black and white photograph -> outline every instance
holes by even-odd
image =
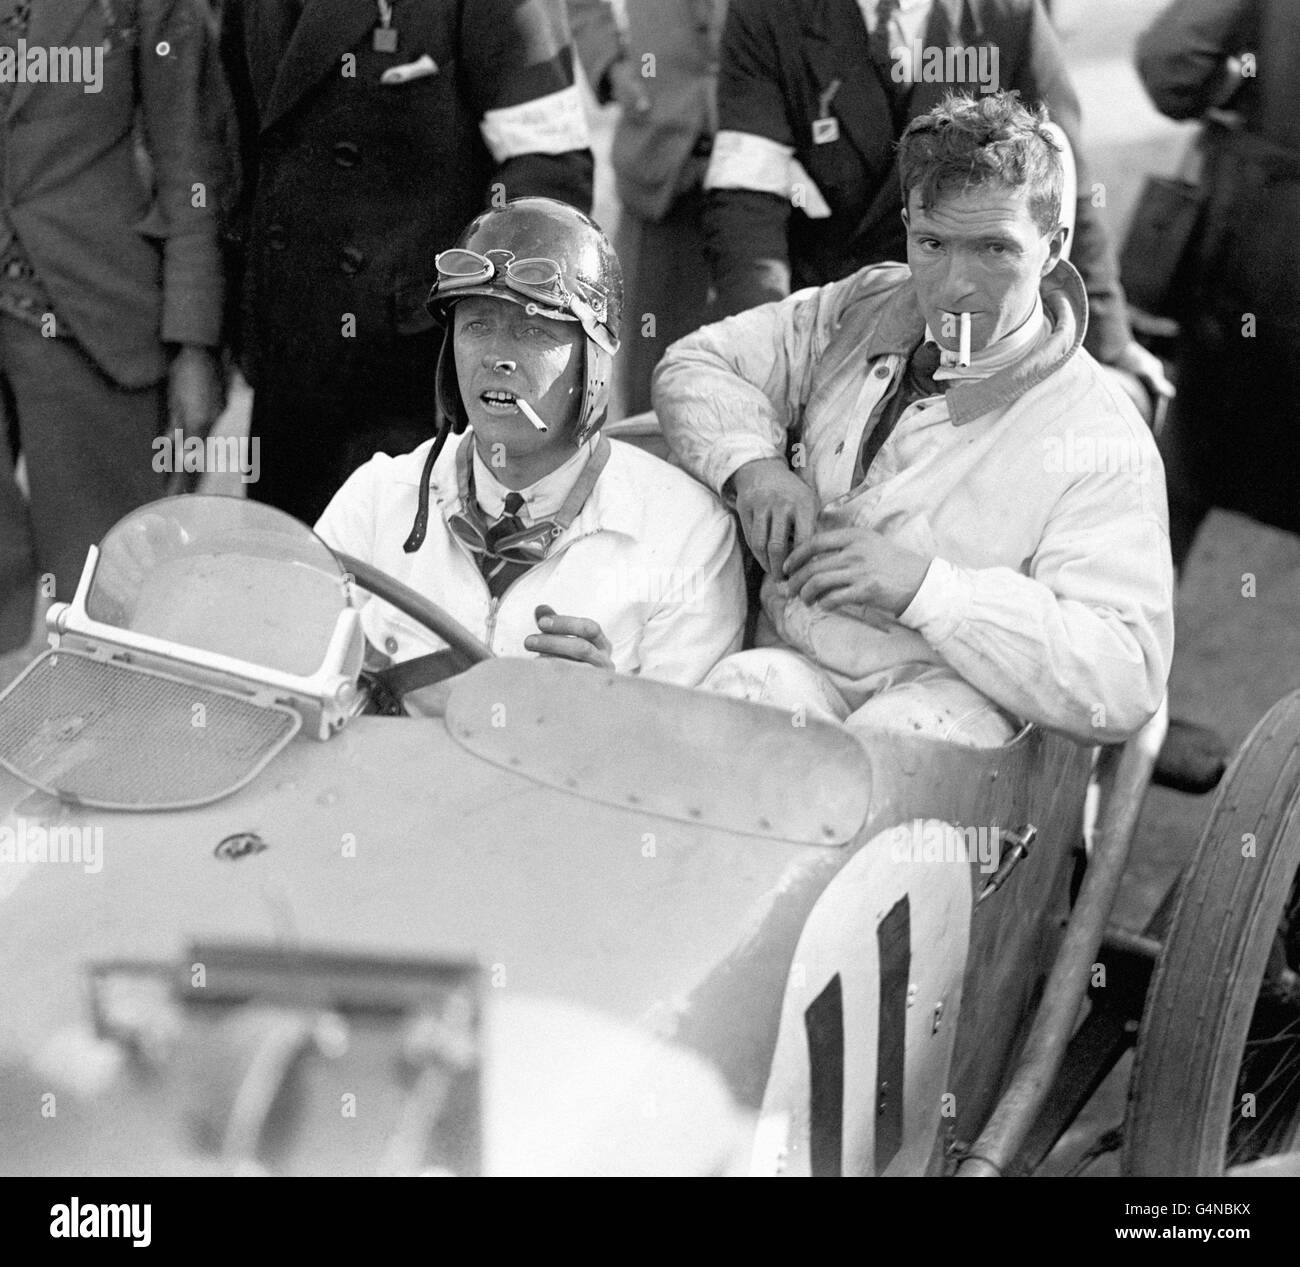
[[[192,1211],[241,1201],[299,1250],[335,1247],[329,1212],[378,1210],[394,1235],[426,1235],[438,1194],[420,1180],[881,1178],[864,1207],[941,1238],[1011,1219],[1087,1250],[1125,1240],[1287,1240],[1284,1178],[1300,1178],[1300,11],[1296,0],[0,0],[0,1175],[23,1244],[41,1255],[67,1239],[158,1249],[224,1248],[236,1229]],[[800,1187],[797,1218],[838,1213],[838,1189]],[[752,1187],[714,1187],[749,1225],[761,1227]],[[1057,1180],[963,1187],[951,1178]]]

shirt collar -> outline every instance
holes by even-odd
[[[482,458],[471,434],[466,442],[473,444],[474,486],[478,504],[491,521],[503,515],[505,498],[508,493],[516,491],[525,499],[520,517],[526,525],[554,516],[560,509],[593,452],[599,436],[597,431],[562,465],[525,488],[514,490],[502,484]]]
[[[995,371],[990,377],[958,383],[947,392],[945,400],[951,422],[959,427],[996,409],[1004,408],[1062,366],[1080,349],[1087,328],[1088,300],[1081,276],[1070,262],[1061,258],[1039,287],[1045,317],[1043,338],[1011,364]],[[894,289],[878,310],[864,303],[861,335],[868,364],[883,355],[909,355],[925,335],[925,323],[907,265],[886,265],[882,270],[866,269]],[[846,311],[843,330],[850,326],[854,314]],[[866,284],[877,281],[872,275],[863,277]],[[864,288],[864,299],[870,298],[870,291]]]
[[[561,542],[601,531],[617,532],[634,540],[642,540],[648,532],[644,514],[645,493],[636,468],[630,467],[621,455],[623,446],[617,441],[610,441],[610,457],[573,523],[562,533]],[[449,442],[435,469],[431,483],[432,497],[444,519],[462,511],[457,474],[458,457],[462,445],[475,443],[472,432],[466,431]],[[603,433],[593,433],[584,449],[593,452]],[[477,499],[486,515],[485,499],[476,482]],[[409,482],[418,488],[418,470],[411,475]],[[412,456],[423,457],[426,450],[422,445]],[[501,502],[497,515],[504,509],[504,493],[500,493]],[[477,446],[471,451],[477,457]]]

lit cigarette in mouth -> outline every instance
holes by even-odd
[[[547,432],[549,427],[523,397],[516,397],[515,404],[538,432]]]
[[[971,356],[971,315],[967,310],[959,314],[959,348],[957,362],[958,367],[969,367]]]

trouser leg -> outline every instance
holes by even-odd
[[[90,545],[98,542],[122,516],[163,494],[166,475],[153,469],[153,442],[163,428],[166,390],[162,384],[138,389],[123,388],[103,374],[73,340],[45,338],[37,330],[9,317],[0,317],[5,372],[11,391],[30,491],[30,517],[37,574],[52,584],[53,597],[65,602],[73,597]]]
[[[1206,461],[1200,450],[1203,446],[1195,431],[1195,420],[1188,406],[1176,400],[1171,408],[1165,431],[1157,441],[1165,468],[1169,515],[1171,554],[1176,577],[1180,577],[1201,526],[1212,507],[1212,500],[1197,469]]]
[[[1169,519],[1171,554],[1175,577],[1180,580],[1202,524],[1212,509],[1208,499],[1190,494],[1185,490],[1176,490],[1171,488],[1169,492]]]
[[[1002,746],[1014,735],[1016,727],[1000,709],[951,669],[937,666],[908,681],[880,692],[847,717],[846,724],[855,731],[929,737],[960,745],[981,748]]]
[[[701,688],[750,701],[836,721],[843,721],[849,714],[848,705],[823,671],[803,656],[785,648],[757,648],[728,655],[710,670],[701,684]]]
[[[1009,741],[1018,727],[1004,712],[952,670],[942,665],[927,669],[906,682],[880,692],[853,711],[825,672],[804,656],[785,648],[754,648],[725,657],[707,674],[700,687],[722,694],[840,722],[860,733],[893,733],[911,736],[919,735],[971,747],[997,747]]]

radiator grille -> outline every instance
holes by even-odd
[[[210,803],[244,786],[290,741],[301,725],[301,717],[288,707],[256,703],[224,691],[191,683],[139,666],[101,660],[77,651],[49,651],[31,664],[0,697],[0,764],[29,784],[71,802],[100,808],[144,810],[185,808]]]

